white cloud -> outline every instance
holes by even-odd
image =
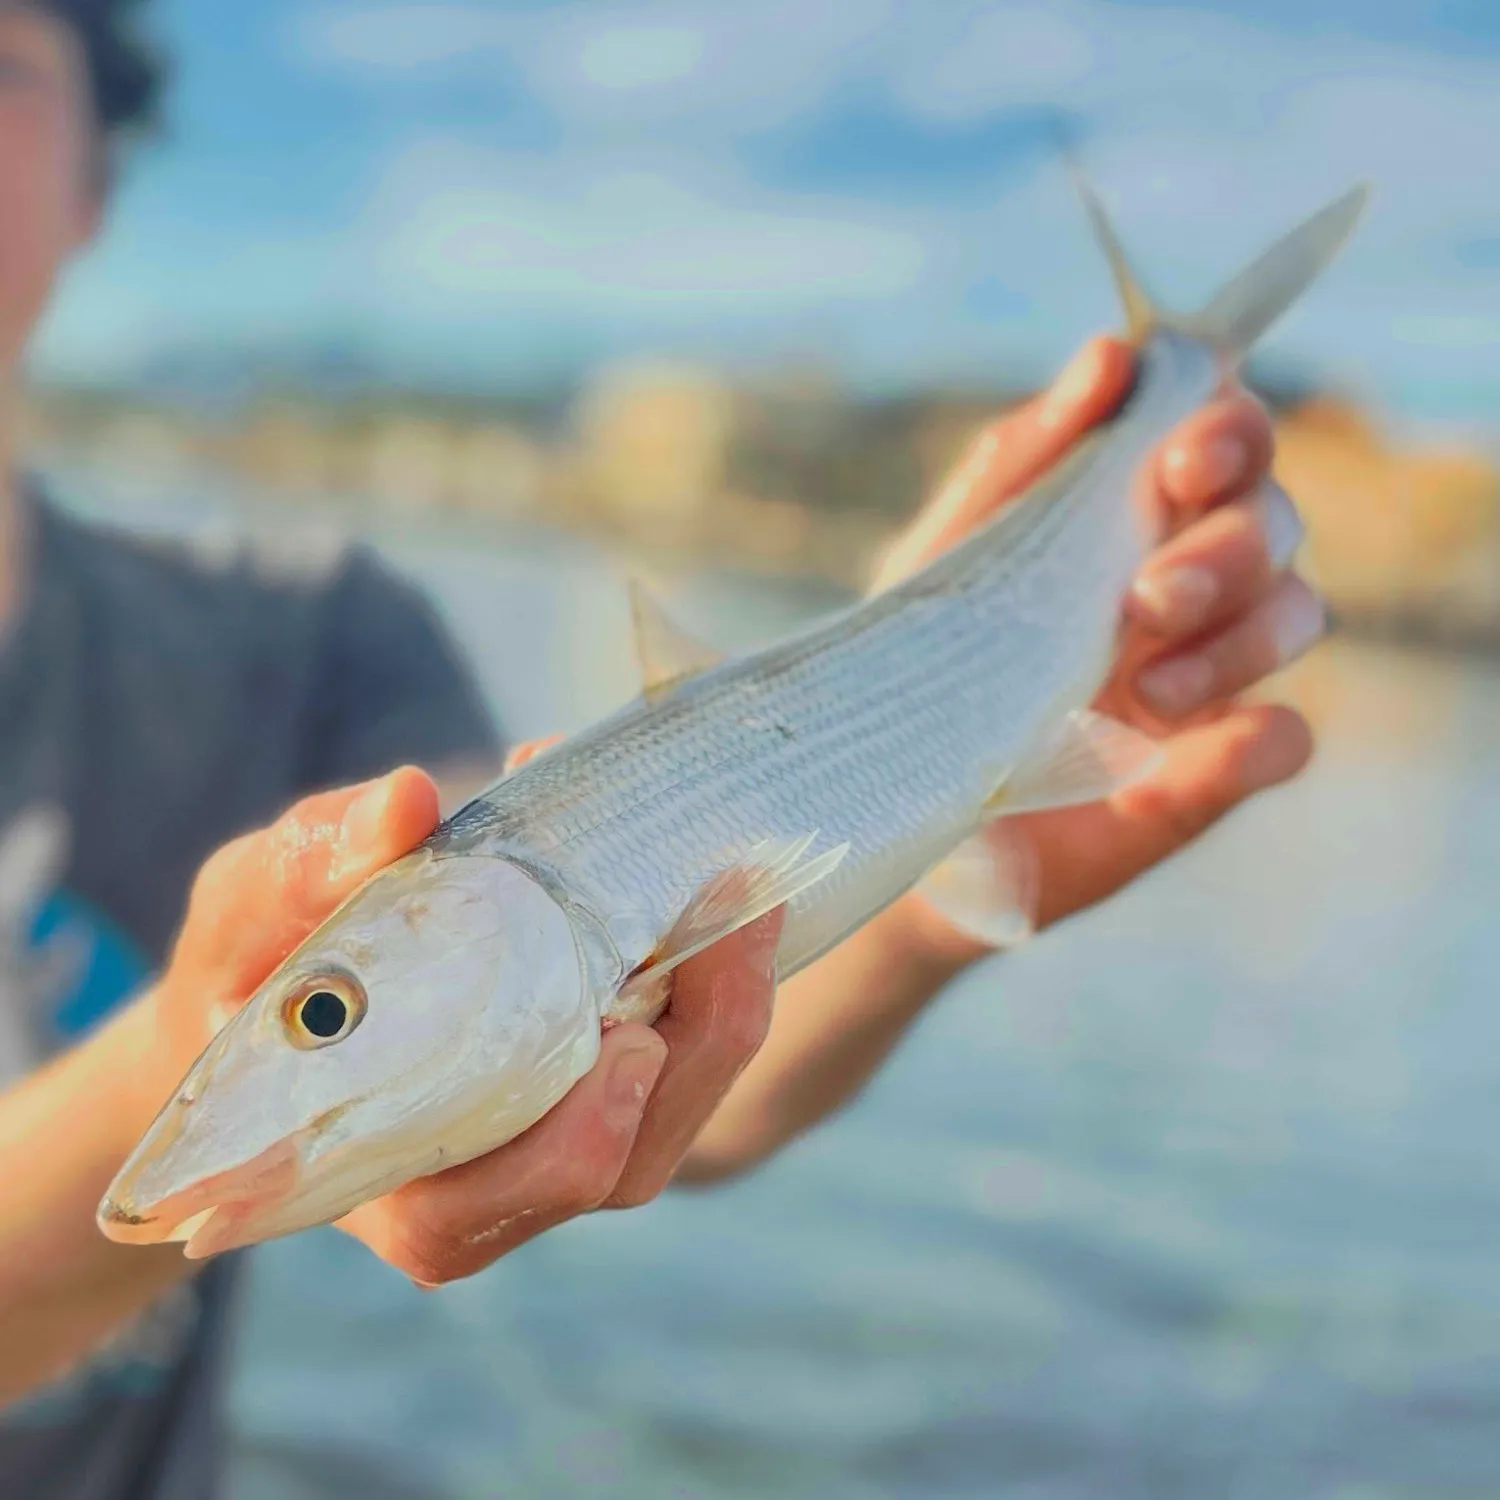
[[[408,3],[386,4],[348,3],[336,6],[326,6],[298,15],[293,23],[292,42],[294,54],[304,61],[354,71],[385,75],[455,63],[485,52],[506,48],[516,30],[511,18],[477,5]]]
[[[1340,34],[1286,36],[1270,27],[1186,7],[1119,6],[1100,0],[818,0],[760,0],[752,5],[646,0],[603,6],[583,0],[518,11],[460,4],[413,5],[367,1],[312,11],[301,32],[303,54],[364,72],[443,62],[455,66],[503,52],[560,123],[565,143],[556,169],[592,173],[591,153],[689,151],[725,176],[719,197],[736,194],[742,143],[760,131],[833,108],[851,91],[880,89],[916,123],[958,122],[1022,105],[1054,105],[1091,121],[1090,160],[1108,192],[1130,216],[1150,217],[1188,259],[1206,261],[1361,175],[1377,179],[1381,236],[1397,235],[1438,261],[1461,219],[1468,228],[1484,184],[1475,171],[1500,145],[1500,68],[1493,59],[1430,53]],[[879,200],[879,163],[846,196]],[[950,200],[955,228],[975,212],[960,203],[961,183]]]
[[[606,90],[630,91],[664,86],[692,76],[705,58],[706,40],[700,28],[681,25],[617,25],[604,26],[584,38],[578,54],[579,73],[588,81]]]
[[[1386,326],[1392,338],[1405,345],[1448,353],[1482,352],[1492,361],[1500,352],[1500,315],[1476,316],[1470,313],[1432,313],[1428,314],[1395,314]]]
[[[1064,14],[1065,7],[1019,4],[981,10],[955,31],[933,27],[924,46],[895,65],[894,80],[899,97],[917,112],[939,118],[953,118],[1031,103],[1055,103],[1063,93],[1083,83],[1100,69],[1099,42],[1082,18]]]
[[[560,123],[556,149],[511,156],[462,139],[416,140],[369,170],[374,195],[301,254],[256,259],[256,316],[289,321],[320,298],[357,309],[372,329],[401,324],[435,348],[522,322],[586,330],[629,324],[642,343],[692,337],[735,353],[747,328],[768,341],[823,339],[859,373],[907,376],[1057,359],[1091,327],[1114,316],[1106,278],[1061,171],[1045,162],[993,189],[982,169],[913,195],[873,157],[838,190],[804,195],[756,182],[746,145],[771,130],[794,159],[797,122],[827,124],[851,98],[883,100],[928,140],[1018,106],[1057,106],[1091,122],[1088,161],[1148,279],[1171,303],[1190,306],[1275,233],[1359,176],[1376,180],[1376,208],[1349,255],[1276,335],[1279,352],[1315,364],[1336,357],[1396,390],[1500,387],[1488,331],[1500,325],[1500,274],[1455,263],[1455,242],[1500,234],[1500,209],[1484,175],[1500,144],[1500,66],[1492,57],[1423,51],[1331,32],[1293,35],[1201,7],[1120,5],[1100,0],[725,0],[569,0],[544,6],[327,0],[307,10],[291,36],[299,64],[397,87],[507,67]],[[211,296],[179,293],[151,268],[133,264],[125,306],[208,308]],[[980,322],[965,290],[997,274],[1011,293],[1003,321]],[[235,316],[223,266],[204,259],[203,278]]]
[[[767,125],[816,104],[833,70],[858,60],[899,7],[893,0],[767,0],[749,4],[704,4],[699,0],[634,0],[613,6],[574,0],[537,10],[499,12],[481,5],[392,3],[388,0],[347,0],[344,4],[320,6],[299,18],[290,34],[294,59],[388,82],[394,73],[425,77],[439,64],[460,72],[505,54],[536,93],[573,130],[642,131],[689,121],[704,145],[715,144],[728,132]]]
[[[747,304],[779,311],[825,301],[884,299],[899,296],[921,273],[925,253],[920,239],[896,226],[849,214],[820,213],[804,200],[717,196],[666,168],[596,166],[596,170],[567,173],[454,141],[434,140],[411,145],[393,162],[363,228],[385,275],[402,293],[462,304],[523,303],[533,315],[541,302],[572,311],[633,309],[646,302],[701,312],[706,304]]]

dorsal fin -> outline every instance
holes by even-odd
[[[627,581],[637,654],[642,674],[642,691],[648,699],[658,698],[676,685],[719,664],[724,658],[722,653],[700,642],[673,622],[641,581],[633,577]]]

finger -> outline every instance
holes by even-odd
[[[1250,609],[1272,586],[1275,576],[1289,565],[1301,537],[1300,522],[1284,493],[1268,480],[1252,497],[1226,504],[1198,517],[1150,557],[1135,580],[1126,605],[1127,620],[1143,627],[1160,642],[1186,639],[1227,621]]]
[[[670,1006],[655,1026],[668,1045],[667,1059],[627,1166],[606,1203],[611,1207],[635,1206],[656,1197],[673,1177],[691,1145],[738,1076],[760,1048],[769,1030],[776,986],[776,956],[784,913],[779,909],[727,937],[682,965],[675,973]]]
[[[345,1216],[338,1224],[419,1284],[433,1287],[476,1273],[533,1236],[602,1205],[620,1179],[667,1052],[667,1044],[652,1028],[627,1024],[605,1034],[598,1063],[542,1120],[513,1142],[474,1161],[410,1184]]]
[[[196,982],[211,975],[211,988],[220,999],[248,995],[275,966],[369,876],[416,846],[438,823],[438,791],[429,777],[415,768],[403,768],[378,780],[304,799],[275,824],[226,846],[205,865],[194,890],[171,972]]]
[[[1280,571],[1290,567],[1306,536],[1305,528],[1295,502],[1274,478],[1266,477],[1253,493],[1252,500],[1260,512],[1273,570]]]
[[[504,768],[506,774],[510,774],[562,740],[563,736],[555,735],[546,738],[525,742],[513,749],[506,760]]]
[[[1030,815],[1018,820],[1035,845],[1044,874],[1039,925],[1046,925],[1103,899],[1198,837],[1245,799],[1298,775],[1312,755],[1312,735],[1302,715],[1284,706],[1254,706],[1235,710],[1213,723],[1184,731],[1165,743],[1165,761],[1154,774],[1122,790],[1106,802]]]
[[[1224,630],[1184,651],[1150,661],[1135,677],[1135,692],[1151,711],[1167,721],[1181,720],[1212,702],[1234,696],[1295,659],[1312,646],[1325,631],[1323,604],[1301,578],[1289,574],[1253,609]]]
[[[1014,498],[1060,460],[1088,429],[1109,415],[1128,391],[1136,357],[1130,346],[1119,339],[1100,337],[1085,345],[1046,392],[987,426],[929,505],[891,548],[877,573],[877,587],[886,587],[930,561],[1010,499]]]
[[[1247,493],[1256,486],[1269,470],[1274,446],[1273,428],[1265,409],[1246,392],[1240,391],[1211,403],[1181,422],[1164,441],[1156,467],[1157,488],[1165,504],[1167,529],[1172,530],[1210,506]]]

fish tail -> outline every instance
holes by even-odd
[[[1355,228],[1370,197],[1369,184],[1356,185],[1290,231],[1230,280],[1196,313],[1181,315],[1164,311],[1149,295],[1121,248],[1120,241],[1095,191],[1075,162],[1071,171],[1095,236],[1110,266],[1126,314],[1128,334],[1139,344],[1155,329],[1168,326],[1209,343],[1232,364],[1238,362],[1335,257]]]
[[[1341,250],[1356,226],[1370,197],[1370,185],[1363,183],[1351,188],[1283,236],[1222,287],[1199,312],[1181,320],[1184,328],[1211,344],[1232,362],[1240,360],[1278,318],[1293,304]]]
[[[1133,342],[1141,344],[1162,321],[1162,312],[1147,291],[1125,253],[1111,220],[1090,180],[1075,160],[1069,159],[1069,168],[1095,238],[1110,268],[1127,321],[1127,332]]]

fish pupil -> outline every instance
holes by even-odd
[[[329,1039],[336,1036],[344,1029],[348,1016],[348,1006],[342,998],[328,991],[318,991],[308,996],[301,1008],[301,1020],[304,1027],[311,1035],[320,1039]]]

